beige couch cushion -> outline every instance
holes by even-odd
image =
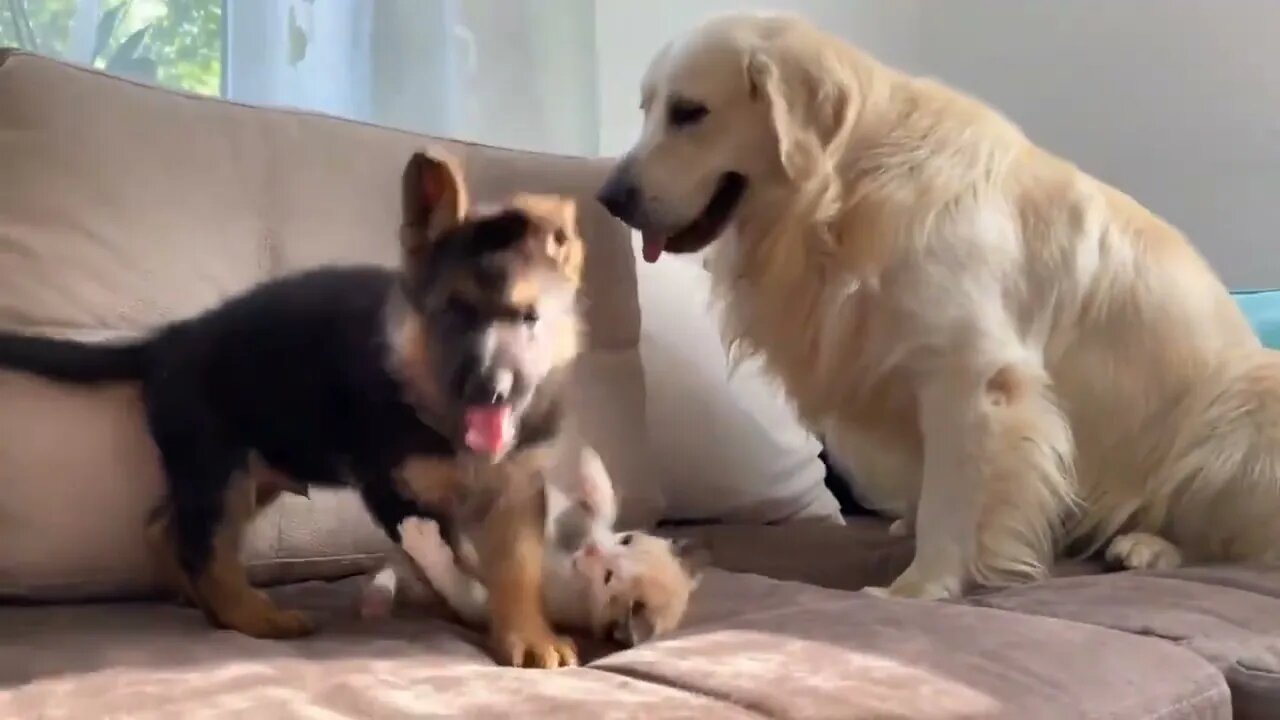
[[[426,138],[303,113],[261,110],[154,89],[27,54],[0,57],[0,327],[84,339],[134,335],[192,314],[270,277],[323,263],[396,261],[399,173],[410,152],[429,142]],[[151,585],[140,528],[162,485],[154,449],[143,429],[136,389],[127,386],[76,389],[0,372],[0,595],[26,597],[77,597],[142,592]],[[479,199],[497,199],[519,188],[578,195],[584,234],[589,240],[586,287],[590,351],[583,367],[588,433],[626,493],[624,516],[647,515],[642,367],[636,350],[639,323],[633,261],[626,233],[590,200],[605,171],[604,163],[449,143],[463,162]],[[351,493],[321,493],[309,500],[288,497],[255,524],[246,553],[260,579],[296,579],[349,572],[368,565],[385,542]]]
[[[1086,625],[953,605],[887,600],[711,570],[697,595],[685,628],[672,637],[604,657],[599,646],[583,645],[591,661],[587,667],[547,673],[498,668],[482,653],[478,635],[440,621],[412,616],[365,624],[353,618],[358,579],[278,589],[282,602],[312,606],[325,618],[325,630],[314,637],[286,643],[251,639],[228,631],[210,631],[194,609],[136,604],[0,609],[0,717],[300,717],[410,718],[414,717],[695,718],[849,718],[919,720],[1076,720],[1081,717],[1120,720],[1225,720],[1231,717],[1229,690],[1212,665],[1173,644]]]

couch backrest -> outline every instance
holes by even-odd
[[[413,149],[440,144],[460,158],[478,199],[498,199],[520,189],[578,195],[583,234],[589,242],[585,289],[589,351],[582,364],[585,424],[620,486],[626,514],[633,523],[648,513],[644,461],[644,378],[636,348],[639,328],[634,262],[626,230],[603,213],[591,198],[607,168],[604,162],[457,144],[301,112],[261,109],[174,93],[28,54],[0,52],[0,328],[86,339],[140,334],[168,321],[189,316],[270,277],[320,264],[371,261],[389,264],[396,260],[400,170]],[[143,516],[160,495],[161,477],[133,387],[73,388],[0,372],[0,593],[34,598],[126,594],[147,590],[151,580],[142,540]],[[339,574],[369,565],[385,543],[350,493],[317,494],[309,500],[288,497],[255,524],[245,553],[261,578],[293,579]]]

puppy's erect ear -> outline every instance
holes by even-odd
[[[441,235],[461,223],[468,209],[468,197],[464,179],[456,161],[441,153],[416,152],[408,161],[402,177],[402,201],[403,211],[401,240],[404,252],[410,256],[416,255]]]
[[[804,179],[816,172],[826,149],[840,130],[850,119],[847,114],[852,111],[849,95],[848,79],[841,77],[836,67],[829,67],[819,49],[788,47],[785,51],[769,47],[760,47],[747,51],[745,67],[749,95],[754,102],[764,103],[777,140],[779,158],[784,169],[792,179]]]

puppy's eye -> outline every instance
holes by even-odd
[[[708,108],[700,103],[683,100],[676,100],[671,103],[668,110],[668,121],[671,126],[679,128],[691,126],[699,122],[708,115]]]
[[[467,302],[457,298],[450,298],[446,303],[443,310],[444,315],[450,320],[462,324],[469,324],[475,321],[478,317],[478,311],[476,307]]]
[[[606,586],[611,583],[614,577],[614,574],[612,570],[606,570],[603,577],[603,581]]]
[[[630,545],[633,539],[633,535],[629,533],[621,536],[619,540],[619,543],[624,546]]]

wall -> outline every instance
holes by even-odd
[[[1183,229],[1232,287],[1280,286],[1280,205],[1276,198],[1280,177],[1280,2],[1159,1],[1026,3],[995,0],[931,3],[921,18],[921,63],[932,73],[991,102],[1020,124],[1035,141],[1073,160],[1085,170],[1121,188]]]
[[[1280,204],[1273,198],[1280,185],[1280,3],[1213,0],[1031,3],[1012,0],[951,0],[736,2],[729,0],[649,0],[644,3],[598,1],[596,27],[599,56],[601,152],[612,155],[626,148],[638,129],[637,85],[648,59],[663,41],[709,14],[739,8],[798,11],[891,64],[915,72],[934,75],[999,107],[1036,141],[1132,195],[1185,231],[1232,287],[1280,286]]]
[[[767,10],[798,13],[835,31],[885,60],[909,69],[917,68],[919,5],[909,0],[790,0],[648,0],[641,2],[598,0],[596,4],[596,32],[599,91],[600,152],[606,155],[618,154],[628,147],[640,128],[639,83],[651,57],[670,38],[692,27],[708,16],[736,10]]]

